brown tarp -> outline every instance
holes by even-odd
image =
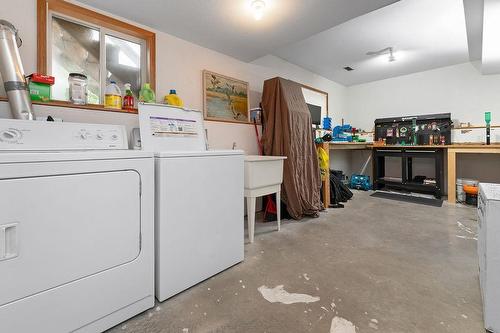
[[[284,169],[282,189],[282,197],[287,206],[288,213],[295,219],[299,219],[305,216],[317,215],[322,206],[320,198],[320,190],[321,186],[320,173],[311,122],[311,116],[302,92],[302,86],[295,82],[278,77],[264,81],[262,104],[264,127],[262,141],[264,155],[279,155],[288,157],[284,163]]]

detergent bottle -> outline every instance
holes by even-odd
[[[155,93],[154,92],[151,88],[149,83],[144,83],[144,84],[140,91],[139,97],[139,101],[147,103],[155,103],[156,101]]]
[[[106,86],[105,95],[105,101],[104,105],[106,108],[121,109],[122,105],[122,97],[120,88],[118,86],[115,81],[110,81],[110,84]]]
[[[134,108],[135,102],[133,94],[132,95],[131,85],[130,83],[126,83],[124,86],[125,88],[125,95],[123,99],[123,109],[127,110],[131,110]]]
[[[183,102],[181,98],[176,94],[176,90],[175,89],[171,89],[169,94],[164,97],[164,100],[166,104],[180,107],[183,107]]]

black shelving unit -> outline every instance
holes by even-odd
[[[374,182],[373,186],[375,190],[388,189],[393,189],[421,193],[432,194],[440,200],[444,186],[444,166],[443,164],[444,146],[430,146],[426,147],[418,146],[383,146],[383,147],[373,147],[373,168]],[[434,159],[435,169],[435,184],[425,184],[414,182],[413,167],[413,158],[429,158]],[[385,177],[385,161],[386,157],[393,157],[401,159],[401,178]]]
[[[444,186],[443,180],[444,168],[443,162],[444,148],[451,143],[451,130],[452,124],[450,112],[441,114],[434,114],[376,119],[374,141],[379,142],[383,141],[384,146],[373,147],[373,168],[374,182],[373,186],[375,190],[384,188],[432,194],[437,198],[441,198]],[[435,184],[426,184],[415,180],[413,173],[413,161],[419,158],[429,158],[434,160],[435,170]],[[396,178],[385,177],[385,161],[387,157],[401,158],[401,178]]]

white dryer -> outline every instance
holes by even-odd
[[[101,332],[145,310],[154,306],[154,170],[152,154],[138,151],[116,150],[127,148],[126,133],[122,126],[57,123],[45,123],[15,120],[0,120],[0,331],[13,333],[36,332]]]
[[[239,150],[207,150],[202,114],[198,111],[153,104],[139,104],[139,113],[142,149],[155,152],[156,194],[155,217],[156,243],[156,296],[158,300],[163,301],[196,284],[244,260],[244,152]]]

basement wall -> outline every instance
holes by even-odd
[[[250,107],[257,107],[260,101],[264,79],[280,76],[324,91],[329,94],[330,113],[340,114],[344,106],[345,87],[341,85],[273,56],[264,57],[253,63],[247,63],[167,34],[101,11],[97,11],[156,32],[157,41],[157,56],[156,90],[158,102],[171,89],[175,88],[187,107],[201,110],[203,105],[202,82],[202,70],[205,69],[250,82]],[[36,72],[37,55],[36,22],[36,0],[20,0],[14,1],[1,0],[1,18],[14,24],[19,30],[23,43],[20,52],[26,74]],[[256,154],[258,150],[254,127],[248,124],[236,124],[206,121],[210,147],[216,149],[231,149],[234,141],[237,148],[242,149],[249,154]],[[101,111],[79,110],[64,108],[56,108],[36,107],[35,111],[41,114],[53,113],[67,121],[124,124],[128,130],[138,126],[137,115],[132,115]],[[8,103],[0,101],[0,117],[10,117]],[[0,96],[5,96],[2,85]],[[68,78],[56,78],[63,81]]]

